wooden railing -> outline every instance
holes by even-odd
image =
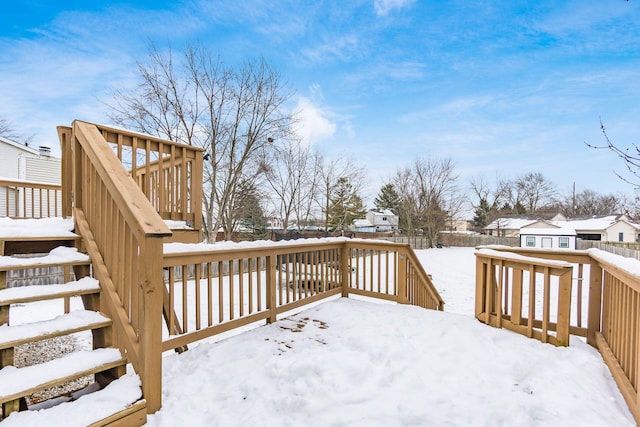
[[[100,125],[95,125],[112,148],[117,157],[127,168],[133,179],[163,219],[188,222],[195,230],[202,230],[202,183],[203,149],[156,138],[146,135]]]
[[[481,249],[476,252],[477,267],[476,278],[476,317],[485,323],[494,326],[507,328],[532,338],[558,345],[568,346],[569,342],[569,333],[571,294],[572,265],[566,262],[550,261],[487,249]],[[557,302],[552,309],[552,301]],[[551,335],[554,330],[556,335]]]
[[[476,315],[478,319],[494,326],[507,328],[544,341],[549,331],[556,331],[556,336],[547,342],[563,345],[569,345],[569,335],[585,336],[588,343],[599,349],[636,421],[640,423],[640,303],[640,261],[622,257],[593,249],[585,251],[524,249],[518,248],[493,248],[478,248],[476,254],[477,262],[476,285]],[[550,308],[557,308],[555,318],[550,316]],[[557,286],[557,292],[549,292],[553,286]],[[521,317],[521,309],[528,313]]]
[[[58,217],[63,216],[62,191],[62,186],[53,184],[16,180],[0,179],[0,217],[23,218],[37,218]]]
[[[281,242],[276,245],[217,249],[213,244],[198,252],[180,252],[181,246],[167,246],[164,257],[165,287],[164,311],[169,333],[164,339],[163,350],[179,348],[198,340],[261,320],[273,323],[279,314],[336,295],[347,297],[351,294],[377,298],[439,310],[443,309],[444,303],[410,248],[406,245],[345,239],[323,239],[316,242]]]
[[[348,241],[346,247],[349,252],[347,256],[351,267],[356,273],[348,276],[348,293],[391,300],[396,302],[420,306],[424,308],[439,310],[444,310],[444,303],[431,280],[422,267],[411,247],[407,244],[382,243],[378,241],[371,241],[357,240],[355,241]]]
[[[101,288],[101,309],[115,321],[111,344],[119,348],[132,364],[142,381],[143,394],[147,402],[147,409],[151,414],[161,407],[162,349],[162,269],[161,265],[163,238],[172,234],[123,166],[110,148],[96,125],[74,120],[72,128],[57,128],[63,144],[73,144],[73,173],[74,215],[77,230],[83,237],[83,242],[92,260],[94,276],[99,280]]]

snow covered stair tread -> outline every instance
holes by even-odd
[[[0,270],[4,271],[9,270],[21,269],[35,267],[45,267],[71,265],[80,265],[87,264],[91,261],[88,255],[80,252],[74,247],[60,246],[53,249],[45,256],[27,258],[10,256],[0,256]]]
[[[51,218],[29,219],[15,219],[4,217],[0,219],[0,239],[5,239],[18,238],[22,239],[29,238],[41,238],[52,237],[56,238],[67,237],[77,237],[77,234],[73,233],[74,223],[72,218]]]
[[[126,363],[118,349],[110,348],[102,348],[91,351],[76,351],[60,358],[54,359],[44,363],[21,368],[10,366],[4,367],[0,372],[0,403],[11,401],[31,394],[42,389],[65,383],[73,379],[121,366]]]
[[[2,426],[22,426],[63,425],[68,427],[83,426],[88,426],[110,417],[114,414],[123,411],[131,411],[142,410],[146,416],[146,402],[138,399],[142,397],[140,378],[134,374],[127,374],[113,381],[103,389],[84,395],[73,401],[65,402],[49,408],[32,411],[15,412],[2,421]]]
[[[0,289],[0,306],[18,303],[22,303],[53,299],[76,296],[98,292],[100,288],[99,283],[96,279],[89,277],[84,277],[82,279],[64,284],[23,286],[12,288]]]
[[[107,317],[97,312],[86,310],[79,310],[58,316],[50,320],[28,323],[14,326],[4,325],[0,326],[0,349],[8,348],[23,344],[30,341],[51,338],[55,336],[64,335],[86,330],[102,328],[111,325],[112,321]]]

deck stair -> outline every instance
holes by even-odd
[[[119,349],[111,347],[112,320],[100,311],[100,284],[91,275],[91,259],[83,251],[82,238],[71,231],[52,229],[39,234],[30,227],[36,220],[30,220],[21,228],[17,219],[8,227],[0,227],[0,425],[57,425],[55,419],[66,425],[121,426],[138,426],[146,423],[146,403],[142,396],[140,380],[135,373],[127,372],[127,360]],[[61,284],[9,287],[8,271],[61,267],[63,272]],[[47,340],[63,339],[73,344],[74,349],[71,353],[50,355]],[[37,355],[33,365],[16,357],[18,353],[27,351],[47,353]],[[20,229],[25,230],[21,237]]]

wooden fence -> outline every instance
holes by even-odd
[[[619,387],[636,421],[640,423],[640,274],[640,262],[601,251],[544,250],[513,248],[498,249],[478,248],[476,255],[477,262],[476,283],[476,316],[479,320],[497,327],[505,327],[528,336],[559,345],[569,345],[569,335],[586,337],[587,342],[599,350]]]
[[[475,247],[485,245],[500,245],[518,247],[520,244],[519,237],[504,237],[481,235],[472,235],[456,233],[439,233],[438,242],[445,246],[470,247]],[[411,237],[405,236],[390,236],[384,237],[380,236],[376,236],[376,233],[368,233],[372,236],[371,238],[379,239],[397,243],[409,244],[414,250],[421,249],[430,249],[429,240],[424,236],[415,236]]]
[[[577,239],[577,249],[584,250],[592,248],[600,249],[620,256],[632,258],[640,260],[640,244],[636,243],[607,242]]]
[[[62,186],[59,185],[17,180],[0,179],[0,217],[23,218],[36,218],[59,217],[63,216],[62,193]]]

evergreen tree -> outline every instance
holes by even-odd
[[[374,202],[375,207],[380,210],[384,210],[388,209],[392,211],[397,215],[400,202],[400,197],[392,183],[388,183],[381,187],[380,191]]]
[[[260,202],[260,198],[256,186],[245,181],[239,185],[240,190],[240,194],[236,201],[236,215],[239,225],[246,230],[250,230],[252,237],[256,239],[261,239],[266,237],[267,220]]]
[[[487,225],[488,221],[488,216],[491,209],[488,202],[485,198],[482,198],[479,203],[479,205],[475,208],[474,212],[474,216],[472,220],[472,225],[477,229],[481,230]]]
[[[347,178],[339,178],[331,197],[329,209],[329,226],[335,229],[343,230],[347,229],[352,224],[354,219],[362,218],[367,214],[361,197],[356,192],[353,186]]]

